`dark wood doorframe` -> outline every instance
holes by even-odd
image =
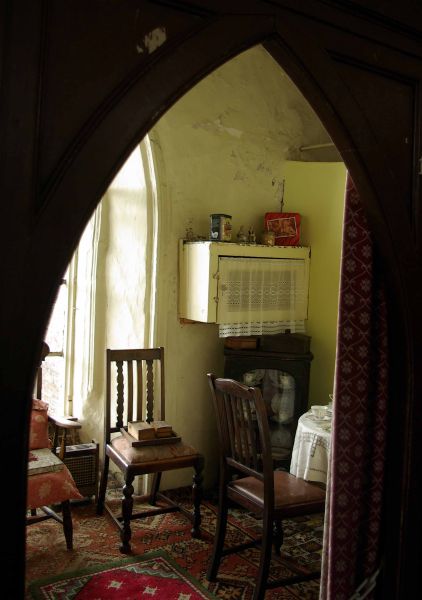
[[[31,28],[26,28],[24,47],[20,24],[29,21],[26,7],[13,3],[2,13],[6,24],[2,70],[3,107],[9,109],[0,119],[3,140],[2,171],[7,197],[0,208],[3,219],[3,253],[2,278],[9,293],[3,294],[1,394],[4,406],[10,407],[9,426],[2,438],[3,456],[9,456],[3,475],[12,487],[15,500],[5,506],[16,527],[16,536],[2,563],[4,593],[23,598],[24,530],[26,442],[30,392],[40,343],[61,274],[94,207],[128,153],[161,115],[205,74],[244,49],[261,41],[282,65],[315,108],[342,153],[359,190],[389,275],[397,352],[395,389],[404,403],[391,408],[396,419],[391,430],[399,447],[391,462],[401,481],[391,486],[392,550],[389,556],[391,597],[398,597],[414,582],[418,556],[411,547],[418,541],[410,522],[418,516],[422,485],[410,477],[419,468],[417,426],[422,417],[418,401],[422,391],[419,363],[422,334],[419,312],[422,276],[412,226],[418,219],[417,201],[412,208],[399,196],[405,168],[390,144],[384,149],[383,136],[373,138],[379,124],[404,133],[405,124],[390,118],[401,108],[400,97],[383,98],[378,110],[362,104],[358,91],[366,89],[368,79],[355,77],[354,87],[345,86],[346,61],[379,45],[378,61],[385,62],[385,73],[393,68],[414,86],[416,103],[417,76],[409,73],[409,62],[420,69],[422,58],[409,23],[401,24],[384,15],[376,22],[377,2],[372,13],[333,2],[328,15],[326,3],[258,2],[197,3],[191,3],[142,4],[145,28],[137,32],[137,40],[159,23],[167,29],[169,41],[158,51],[131,65],[117,18],[131,18],[137,3],[85,3],[83,8],[72,2],[60,7],[40,3],[31,5]],[[97,52],[104,38],[104,29],[121,43],[106,65]],[[369,61],[365,76],[385,95],[377,70]],[[88,86],[84,78],[87,66],[92,66],[99,86]],[[419,135],[419,114],[415,111],[411,137],[416,149]],[[80,87],[64,89],[64,83],[76,73]],[[66,113],[61,106],[66,94],[74,95]],[[63,40],[75,42],[66,56]],[[110,76],[115,75],[106,92],[101,86]],[[354,65],[366,62],[359,56]],[[398,46],[402,48],[401,58],[397,58]],[[27,146],[16,135],[29,140]],[[314,14],[317,4],[323,13]]]

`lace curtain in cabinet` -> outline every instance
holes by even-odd
[[[288,329],[292,332],[305,332],[304,322],[307,317],[308,295],[308,266],[304,259],[272,259],[233,257],[220,257],[219,262],[218,285],[218,316],[220,337],[279,333]]]

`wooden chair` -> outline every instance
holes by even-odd
[[[73,529],[70,506],[70,500],[82,498],[69,471],[63,462],[66,448],[66,432],[81,428],[80,424],[64,418],[58,418],[48,415],[48,405],[42,401],[42,361],[37,374],[36,393],[38,398],[33,399],[31,414],[28,469],[27,508],[28,506],[27,525],[52,518],[62,524],[68,550],[73,548]],[[48,345],[43,342],[41,361],[45,359],[49,351]],[[61,504],[61,515],[51,507]],[[49,437],[49,423],[53,429],[52,442]],[[58,454],[59,438],[62,437]]]
[[[193,447],[181,441],[156,445],[146,445],[134,447],[127,433],[127,423],[134,420],[141,420],[151,423],[154,419],[165,421],[165,399],[164,348],[149,349],[107,350],[106,357],[105,449],[97,510],[97,514],[102,514],[104,506],[120,532],[121,543],[120,548],[121,553],[130,553],[131,520],[150,515],[179,510],[193,522],[192,537],[200,537],[200,506],[202,491],[202,474],[204,459]],[[193,513],[178,505],[158,491],[162,472],[178,469],[192,466],[194,470],[192,491]],[[124,477],[123,495],[120,515],[115,515],[105,500],[110,458],[121,471]],[[154,474],[151,490],[146,499],[153,508],[133,513],[134,477],[147,474]],[[112,382],[112,369],[116,374]],[[154,403],[154,395],[158,401]],[[157,505],[157,499],[162,502]]]
[[[276,581],[268,581],[272,542],[275,552],[279,555],[283,540],[282,519],[324,511],[325,499],[325,492],[317,486],[295,477],[284,471],[274,471],[271,450],[268,421],[264,402],[259,388],[248,387],[232,379],[216,379],[212,373],[208,375],[217,421],[220,443],[220,466],[219,507],[213,552],[207,575],[209,582],[216,579],[222,557],[261,543],[261,553],[253,600],[263,599],[266,589],[300,582],[318,577],[320,572],[295,576]],[[262,515],[263,523],[263,533],[262,540],[257,540],[223,549],[226,530],[229,500],[256,514]]]

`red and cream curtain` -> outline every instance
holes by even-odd
[[[346,189],[336,367],[334,398],[333,432],[328,490],[320,596],[321,600],[345,600],[371,598],[380,562],[382,503],[384,486],[388,378],[386,306],[380,269],[376,268],[373,247],[364,212],[352,180],[348,177]]]

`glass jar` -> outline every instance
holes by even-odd
[[[261,240],[262,245],[273,246],[275,245],[275,233],[274,231],[270,231],[264,230],[262,233]]]
[[[231,241],[232,228],[231,221],[231,215],[223,214],[217,213],[219,214],[210,214],[210,239],[214,241]]]

